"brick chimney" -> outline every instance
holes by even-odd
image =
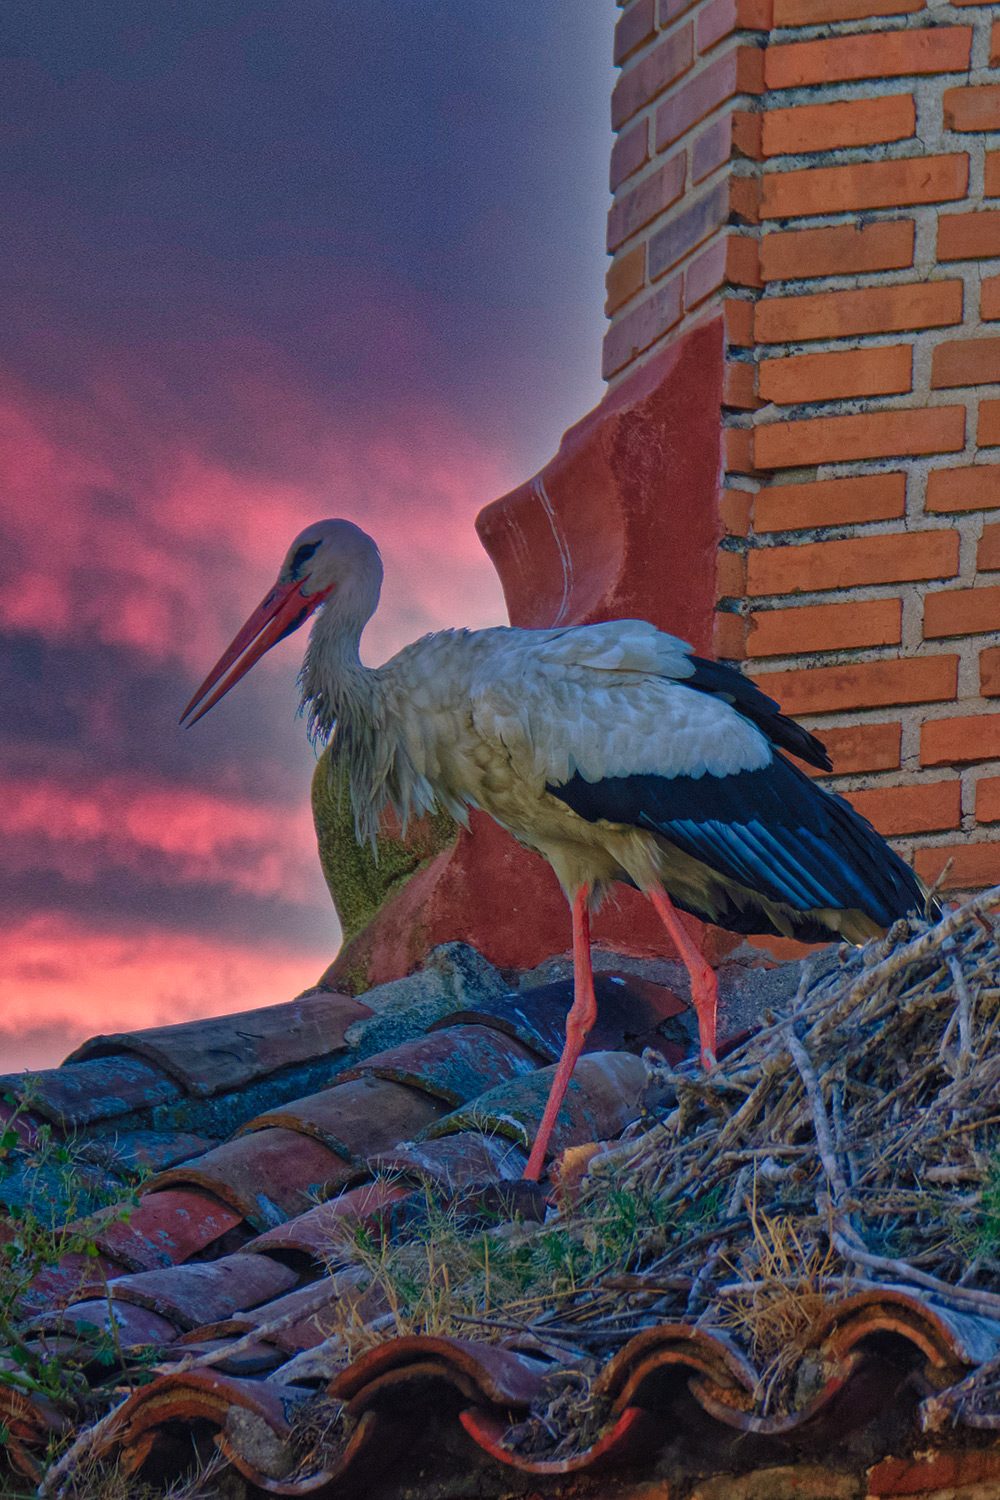
[[[708,323],[722,323],[719,419],[726,441],[713,503],[721,539],[715,579],[715,645],[828,743],[836,767],[832,781],[930,881],[952,860],[943,889],[958,892],[1000,882],[1000,209],[1000,120],[1000,7],[889,0],[628,0],[616,26],[612,161],[605,373],[614,396]]]

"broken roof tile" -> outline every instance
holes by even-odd
[[[347,1050],[346,1033],[350,1027],[372,1015],[371,1008],[352,997],[327,991],[312,991],[284,1004],[156,1028],[90,1038],[72,1053],[64,1065],[124,1053],[148,1060],[178,1082],[189,1096],[209,1097],[235,1089],[293,1064],[335,1055]]]

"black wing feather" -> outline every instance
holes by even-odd
[[[883,927],[924,905],[924,892],[912,870],[888,846],[875,829],[842,798],[826,792],[777,752],[768,767],[721,776],[667,778],[646,774],[587,782],[577,773],[563,785],[548,785],[548,790],[588,821],[605,820],[650,829],[724,877],[801,912],[818,909],[858,910]]]
[[[821,741],[781,712],[779,704],[761,691],[739,671],[714,661],[689,655],[695,670],[691,676],[682,679],[683,685],[728,701],[742,715],[763,731],[773,745],[790,753],[819,769],[832,770],[832,763]]]

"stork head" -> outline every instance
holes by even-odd
[[[336,519],[315,522],[295,537],[281,566],[276,583],[242,627],[195,694],[180,718],[192,725],[228,692],[273,645],[302,626],[320,605],[334,602],[345,627],[355,627],[358,635],[377,605],[382,578],[381,560],[376,545],[367,534],[348,520]]]

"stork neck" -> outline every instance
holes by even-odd
[[[311,732],[325,739],[338,721],[342,726],[370,719],[375,715],[377,692],[377,675],[361,663],[359,652],[360,638],[366,621],[354,615],[346,618],[343,611],[337,609],[336,595],[318,614],[311,636],[301,675],[303,707],[309,709]]]

